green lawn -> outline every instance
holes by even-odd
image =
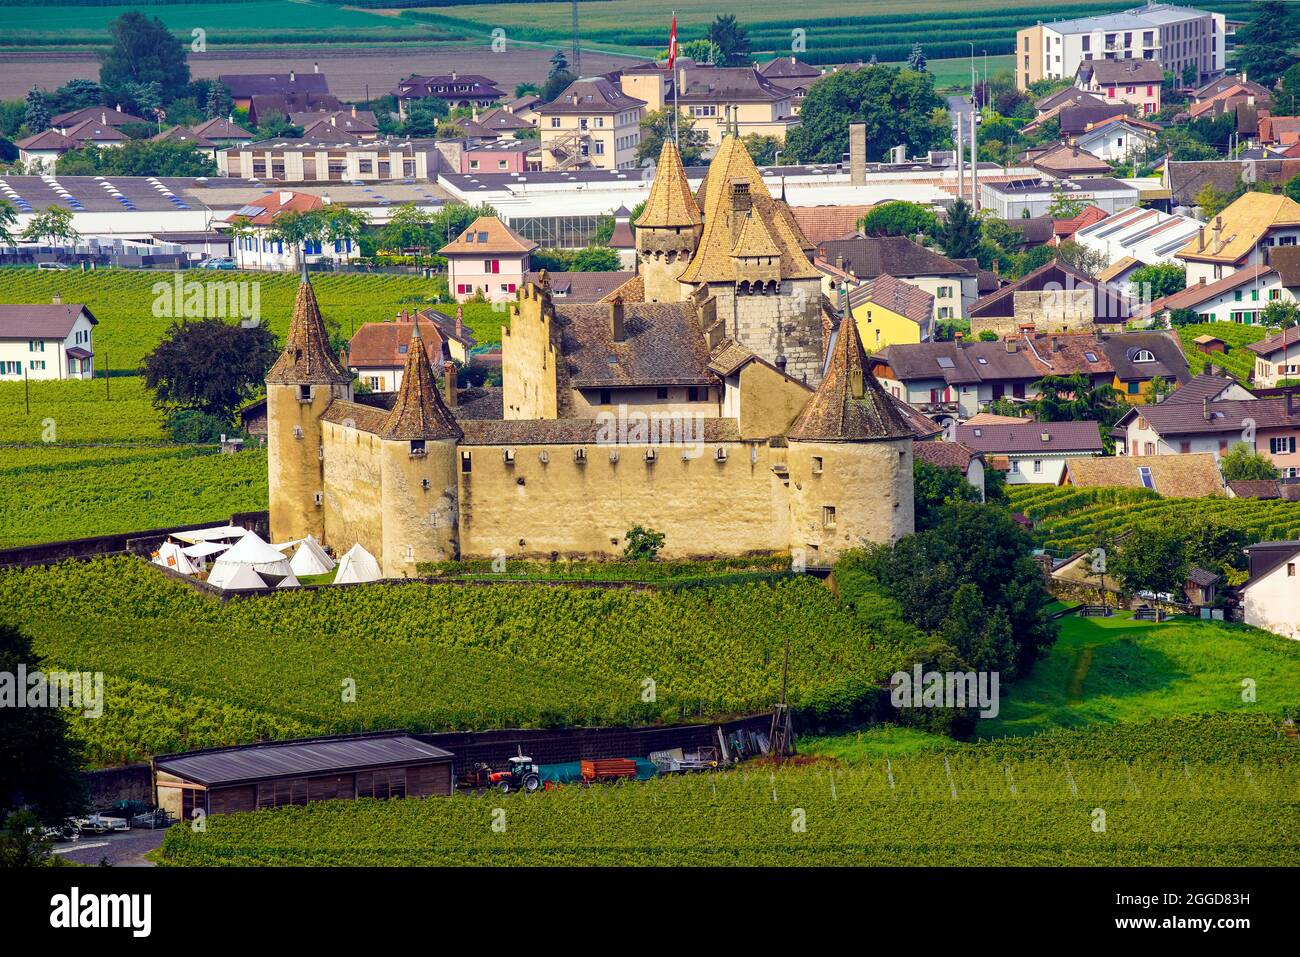
[[[1246,626],[1179,618],[1163,623],[1137,622],[1126,611],[1110,619],[1065,617],[1057,644],[1028,678],[1001,688],[1000,715],[979,722],[974,733],[981,740],[1015,738],[1071,729],[1119,728],[1167,718],[1216,712],[1281,714],[1284,709],[1300,709],[1300,644]],[[808,739],[800,743],[802,751],[845,759],[912,753],[950,745],[949,739],[905,728],[889,726],[848,735]],[[1242,701],[1244,679],[1254,681],[1256,702]]]

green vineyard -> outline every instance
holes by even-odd
[[[1035,521],[1037,533],[1047,548],[1060,551],[1075,551],[1094,546],[1099,539],[1111,539],[1138,524],[1153,521],[1172,527],[1189,527],[1210,517],[1218,522],[1244,531],[1254,541],[1300,538],[1300,503],[1278,500],[1233,499],[1221,498],[1182,499],[1164,498],[1144,489],[1081,489],[1069,487],[1023,485],[1009,488],[1012,507]]]
[[[228,519],[232,513],[265,509],[268,502],[266,452],[252,449],[235,455],[218,455],[216,449],[181,446],[145,447],[50,446],[0,449],[0,548],[130,531]]]
[[[571,787],[544,794],[337,802],[211,818],[202,834],[179,824],[166,834],[161,860],[168,865],[275,866],[310,865],[467,865],[500,866],[573,865],[667,866],[768,864],[914,866],[955,865],[1279,865],[1300,863],[1300,770],[1294,762],[1127,761],[1103,758],[1020,759],[955,752],[871,761],[845,767],[830,762],[774,769],[763,767],[609,787]]]

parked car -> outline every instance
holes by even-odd
[[[234,259],[230,257],[213,257],[204,260],[199,263],[197,268],[205,269],[232,270],[236,268],[236,263]]]
[[[69,268],[66,264],[54,262],[43,262],[38,264],[37,269],[47,271],[68,271]]]

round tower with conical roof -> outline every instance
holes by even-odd
[[[333,355],[315,294],[305,272],[300,283],[283,352],[266,375],[270,530],[273,541],[294,541],[310,535],[325,542],[323,463],[321,416],[335,399],[352,399],[352,376]]]
[[[689,290],[684,290],[677,280],[695,253],[703,227],[699,208],[690,190],[680,155],[675,144],[665,139],[655,171],[655,177],[644,210],[636,222],[635,239],[638,261],[638,272],[644,284],[644,299],[648,302],[681,302]]]
[[[416,577],[418,563],[449,561],[459,557],[457,448],[463,433],[440,395],[417,317],[409,344],[400,389],[379,433],[382,500],[382,544],[380,561],[385,577]]]

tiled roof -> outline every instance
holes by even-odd
[[[665,137],[649,195],[641,215],[635,224],[639,228],[688,226],[699,225],[702,221],[700,210],[690,190],[679,153],[674,143]]]
[[[651,385],[712,385],[717,379],[708,371],[709,349],[697,320],[695,308],[691,303],[623,303],[624,339],[614,343],[611,327],[611,303],[587,305],[562,303],[555,301],[555,321],[561,354],[572,386],[579,388],[596,388]]]
[[[938,468],[958,468],[964,476],[968,471],[971,462],[975,459],[981,457],[981,453],[959,442],[947,441],[915,442],[913,446],[914,457]]]
[[[1300,204],[1286,196],[1251,191],[1245,193],[1223,210],[1214,220],[1202,227],[1200,234],[1176,253],[1179,258],[1222,263],[1235,263],[1247,257],[1272,228],[1300,226]],[[1221,221],[1221,228],[1216,229],[1216,223]]]
[[[1072,460],[1068,465],[1069,482],[1076,487],[1151,487],[1164,497],[1193,498],[1223,495],[1223,485],[1215,456],[1212,452],[1182,455],[1127,456],[1123,455]],[[1148,469],[1152,485],[1145,486],[1140,468]]]
[[[898,439],[913,436],[914,430],[866,367],[866,358],[859,340],[855,322],[842,322],[834,336],[825,377],[790,428],[787,436],[790,441],[812,441],[849,442]]]
[[[734,281],[736,277],[732,251],[733,190],[738,186],[747,186],[753,214],[761,219],[780,251],[780,275],[783,279],[818,278],[819,274],[804,251],[807,243],[787,205],[772,198],[748,151],[737,136],[727,135],[723,140],[709,167],[699,192],[704,220],[704,230],[695,254],[679,278],[682,283],[719,282]]]
[[[357,368],[376,368],[404,366],[407,361],[407,354],[415,328],[415,321],[396,321],[392,322],[368,322],[359,327],[350,341],[348,351],[348,365]],[[425,348],[430,362],[440,365],[444,357],[442,338],[436,328],[422,330],[421,341]]]
[[[403,440],[435,440],[462,437],[462,431],[443,402],[428,355],[421,342],[420,326],[417,319],[413,326],[401,383],[395,402],[386,419],[381,434],[384,438]]]
[[[928,325],[933,315],[934,296],[918,287],[902,281],[885,272],[874,279],[851,291],[849,295],[849,305],[854,307],[868,302],[889,310],[922,326]]]
[[[870,279],[884,273],[903,279],[921,276],[963,276],[969,274],[967,269],[950,259],[904,236],[859,237],[853,239],[824,241],[818,245],[818,257],[834,265],[842,256],[843,267],[859,278]]]
[[[1017,454],[1026,453],[1102,452],[1102,441],[1098,422],[1093,421],[1070,421],[1066,422],[1033,422],[1022,424],[977,426],[957,425],[957,440],[983,453]]]
[[[1300,343],[1300,326],[1293,326],[1276,335],[1267,338],[1263,340],[1247,344],[1246,348],[1261,356],[1267,356]]]
[[[350,382],[353,376],[343,368],[331,350],[324,322],[310,281],[304,277],[299,286],[283,351],[267,374],[265,381],[286,384],[329,384]]]
[[[494,216],[482,216],[477,219],[457,238],[440,249],[439,253],[444,256],[451,255],[476,255],[480,253],[507,253],[514,254],[527,253],[537,248],[537,243],[525,239]]]

